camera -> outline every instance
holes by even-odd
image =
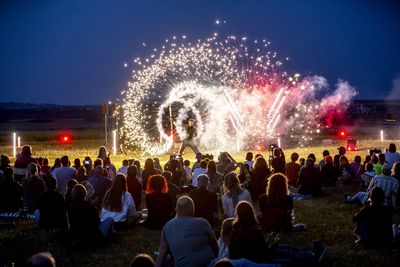
[[[91,163],[91,161],[89,160],[84,160],[84,165],[90,165]]]
[[[275,148],[279,148],[280,147],[276,144],[271,144],[268,146],[270,151],[272,152]]]

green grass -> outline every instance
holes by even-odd
[[[352,217],[360,207],[343,204],[343,194],[352,192],[345,188],[325,189],[322,197],[310,200],[295,201],[295,222],[304,223],[308,226],[308,231],[295,233],[291,237],[281,236],[281,242],[290,243],[303,249],[311,249],[313,240],[321,240],[327,247],[327,257],[324,263],[325,266],[400,266],[399,251],[369,251],[354,245],[355,238],[352,233],[353,228]],[[140,252],[144,252],[153,255],[158,248],[160,231],[152,231],[139,227],[122,232],[111,238],[103,248],[93,249],[76,249],[55,241],[53,234],[42,232],[31,222],[23,221],[12,228],[0,231],[0,261],[4,260],[8,267],[13,261],[17,266],[21,264],[31,255],[40,251],[49,251],[55,256],[58,266],[126,266],[134,255]],[[31,142],[35,156],[47,156],[51,162],[56,158],[66,154],[72,159],[76,157],[82,158],[87,155],[93,158],[97,155],[97,149],[103,142],[94,140],[95,141],[77,141],[67,146],[52,142]],[[373,147],[384,148],[388,143],[365,141],[359,143],[361,151],[349,153],[350,160],[356,155],[364,156],[369,148]],[[324,147],[286,149],[285,153],[287,157],[294,151],[298,152],[301,157],[306,157],[309,153],[313,153],[320,159]],[[112,160],[118,168],[124,158],[137,158],[143,161],[147,156],[132,152],[127,155],[112,156]],[[10,154],[11,148],[7,146],[0,146],[0,153]],[[231,153],[238,160],[243,160],[245,152]],[[159,156],[162,162],[167,161],[168,155]],[[336,146],[328,147],[332,154],[336,152]],[[193,153],[189,153],[185,156],[190,159],[194,158]],[[399,217],[395,217],[395,222],[400,223]]]

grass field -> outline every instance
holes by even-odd
[[[348,188],[337,187],[339,188],[324,189],[323,195],[318,199],[295,201],[295,221],[307,224],[308,228],[306,232],[295,233],[291,236],[281,236],[281,242],[290,243],[304,249],[310,249],[314,240],[321,240],[327,247],[327,256],[323,263],[324,266],[400,266],[400,256],[398,250],[370,251],[362,249],[354,244],[352,217],[359,207],[351,205],[343,204],[343,195],[350,192]],[[54,234],[42,232],[31,222],[23,221],[14,227],[0,232],[0,262],[10,266],[14,263],[18,266],[22,264],[30,255],[39,251],[51,251],[56,258],[58,266],[126,266],[132,257],[139,252],[145,252],[153,255],[158,248],[160,232],[147,230],[141,227],[137,227],[113,236],[103,248],[91,249],[76,249],[56,241]],[[82,159],[86,154],[94,158],[97,153],[97,148],[101,145],[101,141],[77,141],[70,145],[61,145],[55,142],[30,142],[33,148],[34,156],[47,156],[52,163],[55,158],[64,155],[69,155],[71,159],[78,157]],[[353,159],[355,155],[365,156],[368,149],[373,147],[382,148],[386,147],[388,142],[361,141],[359,147],[361,151],[349,153],[349,158]],[[286,158],[294,151],[299,153],[301,157],[305,157],[310,153],[314,153],[320,160],[322,152],[326,147],[312,147],[308,148],[285,149]],[[111,158],[118,168],[121,164],[123,158],[136,158],[143,161],[147,156],[134,153],[127,155],[116,155]],[[11,148],[7,146],[0,146],[0,153],[11,154]],[[238,161],[243,160],[245,152],[231,153]],[[327,148],[334,154],[338,145]],[[168,155],[159,156],[162,162],[167,161]],[[185,156],[190,159],[194,159],[193,153],[189,153]],[[395,222],[400,223],[399,217],[395,217]]]

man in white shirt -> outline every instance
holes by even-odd
[[[207,162],[204,160],[203,159],[200,163],[200,168],[196,168],[193,172],[193,176],[192,185],[194,187],[198,187],[197,182],[198,176],[202,174],[206,174],[207,170],[206,171],[207,166]]]
[[[129,161],[125,159],[124,159],[122,163],[123,166],[117,171],[117,173],[121,173],[125,175],[126,176],[127,176],[127,172],[129,165]]]
[[[55,177],[57,181],[58,185],[58,191],[63,195],[65,195],[67,191],[67,187],[68,181],[75,178],[77,173],[76,169],[71,167],[69,167],[69,160],[68,156],[64,155],[66,156],[61,157],[61,161],[62,167],[58,168],[55,173]]]

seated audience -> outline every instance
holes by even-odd
[[[209,177],[205,174],[203,174],[198,176],[198,188],[194,188],[189,192],[189,196],[193,201],[195,205],[195,212],[194,216],[203,218],[207,220],[213,229],[216,225],[218,212],[218,203],[217,194],[208,190],[207,188],[209,184]]]
[[[132,260],[129,265],[129,267],[154,267],[155,265],[155,263],[153,259],[150,255],[146,254],[137,254]]]
[[[250,180],[248,186],[249,191],[251,195],[252,200],[254,201],[258,201],[260,195],[264,193],[263,191],[267,184],[267,179],[271,173],[266,161],[265,158],[261,157],[257,157],[253,166],[253,170],[250,173]]]
[[[126,176],[127,176],[127,172],[129,165],[129,161],[126,159],[125,158],[122,162],[122,167],[118,169],[117,173],[121,173],[125,175]]]
[[[128,191],[132,196],[134,200],[136,207],[137,211],[141,210],[142,194],[142,186],[138,179],[137,178],[138,168],[134,165],[132,165],[128,167],[127,172],[127,181]]]
[[[288,184],[292,186],[297,186],[300,169],[300,165],[296,162],[298,161],[299,157],[298,153],[292,153],[291,158],[290,156],[291,162],[287,163],[285,167],[285,172],[288,180]]]
[[[50,174],[50,169],[49,162],[48,158],[43,158],[42,164],[40,170],[41,168],[41,172],[43,175],[47,175],[46,176]]]
[[[167,182],[168,186],[168,193],[170,194],[174,208],[175,208],[176,200],[177,200],[177,196],[180,192],[181,191],[179,187],[175,184],[172,182],[172,178],[173,174],[169,171],[165,171],[160,175],[164,176]]]
[[[267,251],[267,247],[262,230],[259,226],[253,207],[249,202],[244,201],[240,201],[236,207],[236,215],[233,223],[229,249],[229,259],[237,259],[244,258],[256,262],[261,262],[265,259],[265,255]]]
[[[320,169],[322,169],[322,168],[326,163],[325,157],[328,156],[330,156],[330,152],[328,150],[324,150],[322,153],[323,158],[319,163],[319,165],[318,163]],[[333,163],[333,158],[332,161]]]
[[[56,172],[60,167],[61,169],[61,160],[60,158],[56,158],[52,167],[51,166],[49,173],[50,171],[50,176],[55,177],[56,177]]]
[[[217,172],[216,163],[214,160],[210,160],[207,164],[207,168],[206,173],[207,174],[209,178],[209,182],[208,189],[209,190],[212,192],[219,193],[220,191],[220,181],[222,185],[222,174],[221,174]]]
[[[333,162],[332,157],[328,155],[328,156],[325,157],[325,162],[321,168],[321,175],[320,173],[321,179],[321,183],[326,186],[334,186],[336,183],[340,174],[340,172],[338,168],[334,166]]]
[[[74,161],[73,169],[74,167],[76,171],[82,166],[81,163],[80,159],[79,158],[75,158]]]
[[[31,146],[27,145],[26,145],[22,147],[21,153],[19,153],[16,157],[16,159],[14,165],[14,178],[17,182],[21,182],[21,180],[25,177],[27,170],[28,164],[32,163],[36,163],[36,161],[32,156],[32,150]]]
[[[92,201],[94,197],[95,193],[95,190],[91,184],[89,183],[85,166],[81,166],[77,171],[77,175],[76,179],[79,184],[81,184],[85,187],[86,191],[86,200],[88,201]]]
[[[131,195],[128,191],[126,178],[124,174],[117,174],[114,179],[111,186],[105,194],[102,207],[101,214],[101,221],[104,221],[108,218],[112,218],[116,229],[125,229],[133,225],[142,217],[142,213],[136,210],[135,203]]]
[[[371,205],[363,208],[354,216],[354,221],[356,225],[354,232],[358,237],[357,243],[363,244],[366,248],[378,248],[391,246],[390,245],[392,238],[392,211],[388,206],[383,205],[385,197],[385,193],[382,189],[378,187],[374,187],[371,192]]]
[[[285,164],[286,166],[285,156],[282,150],[282,149],[277,147],[273,149],[273,157],[271,161],[272,173],[285,173]]]
[[[73,201],[71,194],[72,190],[73,187],[77,184],[78,184],[77,180],[73,179],[72,179],[68,181],[67,186],[67,191],[65,195],[65,208],[68,212],[69,207],[72,205]]]
[[[62,167],[58,168],[55,172],[55,178],[57,179],[58,187],[58,191],[63,195],[65,195],[67,191],[67,187],[68,181],[75,178],[77,173],[76,169],[69,167],[69,160],[68,156],[63,156],[62,158],[61,156],[61,161]]]
[[[321,180],[320,173],[319,169],[315,168],[313,159],[308,158],[310,159],[307,159],[305,167],[300,170],[299,179],[299,188],[298,192],[299,194],[308,195],[319,195],[321,191]]]
[[[250,170],[253,168],[254,160],[253,162],[253,157],[254,157],[252,152],[247,152],[246,157],[245,163],[244,161],[243,164],[247,164],[249,166]]]
[[[224,152],[219,155],[219,161],[217,164],[217,171],[222,174],[225,175],[235,170],[236,168],[234,162],[231,161],[231,158],[230,160],[227,152]]]
[[[22,199],[24,192],[23,188],[19,183],[14,180],[14,175],[12,167],[7,167],[3,169],[3,174],[4,180],[0,182],[0,212],[16,212],[20,210],[23,206]]]
[[[57,182],[55,178],[49,176],[47,183],[47,191],[40,195],[39,200],[39,210],[40,214],[39,219],[39,227],[45,230],[56,229],[60,229],[67,230],[67,222],[65,210],[64,205],[64,197],[60,193],[56,191],[57,187]]]
[[[186,176],[186,184],[191,184],[192,182],[192,169],[190,167],[190,161],[188,160],[184,160],[184,169]]]
[[[251,196],[248,190],[244,189],[240,186],[240,183],[236,173],[232,172],[226,174],[224,178],[224,194],[222,197],[222,204],[224,212],[227,218],[231,218],[235,216],[235,208],[238,202],[243,200],[247,201],[251,203],[252,201]]]
[[[262,213],[261,224],[264,230],[268,232],[275,232],[279,233],[282,231],[288,232],[292,230],[292,218],[291,214],[293,209],[293,199],[289,195],[287,180],[285,176],[281,173],[277,173],[272,175],[269,179],[268,185],[266,189],[266,193],[261,195],[259,199],[259,206]]]
[[[367,192],[359,192],[353,196],[346,196],[346,202],[351,203],[356,203],[358,202],[364,204],[367,202],[368,198],[371,194],[374,187],[378,187],[382,189],[384,193],[384,198],[383,205],[390,207],[396,207],[397,196],[399,189],[399,182],[395,178],[391,176],[391,169],[389,165],[385,164],[382,169],[382,174],[377,176],[373,177],[368,187]]]
[[[396,145],[392,143],[388,145],[388,147],[384,154],[385,155],[385,159],[388,164],[392,167],[394,163],[399,162],[400,160],[400,155],[397,151],[396,153]]]
[[[25,266],[30,267],[56,267],[56,263],[54,258],[50,252],[40,252],[42,253],[38,253],[30,257],[27,261]]]
[[[363,185],[363,187],[367,188],[369,185],[372,179],[372,178],[376,176],[376,173],[374,171],[373,164],[369,162],[365,165],[365,172],[363,173],[361,177]]]
[[[161,175],[157,174],[150,177],[147,186],[145,199],[148,212],[148,216],[145,222],[145,226],[150,228],[157,229],[162,229],[165,223],[172,218],[174,213],[172,199],[168,191],[168,185],[166,179]]]
[[[154,162],[152,158],[147,158],[145,162],[144,169],[143,169],[141,177],[142,177],[142,184],[144,189],[148,188],[147,187],[148,180],[150,176],[161,173],[161,172],[154,168]]]
[[[93,198],[93,202],[97,208],[101,208],[104,196],[108,188],[111,186],[112,182],[110,179],[106,178],[103,174],[103,167],[99,165],[94,168],[92,176],[88,179],[89,183],[94,187],[95,193]]]
[[[184,172],[182,159],[176,160],[178,159],[172,159],[169,163],[166,169],[166,171],[169,171],[172,175],[171,182],[177,186],[179,186],[184,183],[185,172]]]
[[[169,253],[174,262],[174,266],[197,267],[207,266],[211,260],[217,256],[218,252],[218,245],[214,234],[208,222],[202,218],[193,218],[195,208],[192,199],[186,196],[178,199],[176,206],[176,217],[166,223],[162,231],[159,252],[156,265],[158,267],[165,266],[166,260]]]
[[[97,210],[90,202],[86,201],[86,190],[84,186],[80,184],[73,186],[72,192],[72,196],[74,203],[72,204],[68,213],[69,226],[69,231],[71,239],[74,240],[89,244],[97,245],[99,241],[103,241],[103,239],[107,236],[111,229],[113,222],[113,218],[107,218],[100,223],[99,215]]]
[[[27,165],[26,176],[22,179],[23,195],[23,203],[25,208],[27,208],[28,213],[33,214],[34,211],[39,209],[39,196],[45,192],[45,183],[42,178],[38,177],[38,169],[36,163],[30,163]]]
[[[199,168],[196,168],[193,172],[192,186],[194,187],[198,187],[197,180],[199,175],[208,173],[207,172],[207,162],[206,160],[202,160],[200,163],[200,164]]]

